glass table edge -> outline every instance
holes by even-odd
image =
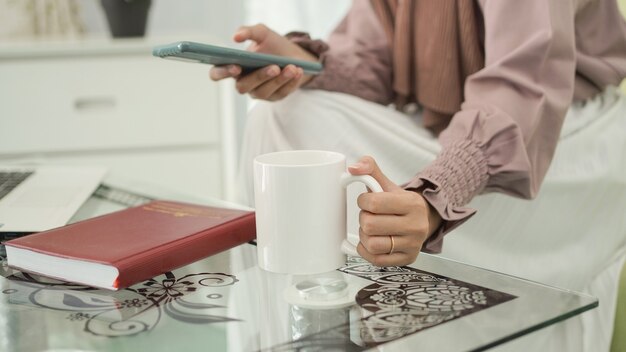
[[[599,301],[596,300],[582,307],[573,310],[567,313],[545,321],[504,337],[474,349],[468,350],[468,352],[474,352],[485,351],[495,347],[506,343],[544,328],[566,320],[580,314],[595,308],[599,306]]]

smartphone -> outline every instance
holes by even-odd
[[[187,41],[181,41],[169,44],[157,46],[153,48],[153,56],[164,58],[215,65],[224,65],[233,64],[241,66],[244,72],[249,72],[270,65],[277,65],[282,68],[290,64],[292,64],[303,69],[304,73],[313,75],[321,73],[323,67],[320,63],[294,59],[280,56],[257,53],[241,50]]]

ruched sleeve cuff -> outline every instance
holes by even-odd
[[[445,147],[435,161],[422,171],[412,180],[402,186],[408,190],[419,191],[432,208],[436,209],[442,220],[441,226],[427,239],[421,250],[428,253],[439,253],[442,249],[444,236],[455,228],[463,223],[476,213],[475,209],[464,207],[470,200],[484,188],[488,179],[488,165],[482,151],[476,143],[470,140],[463,140]]]

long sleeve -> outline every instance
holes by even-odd
[[[433,163],[423,170],[404,187],[422,189],[424,197],[440,214],[444,221],[442,227],[430,237],[423,249],[430,252],[440,252],[444,235],[474,214],[475,210],[463,207],[478,193],[496,191],[523,198],[532,198],[536,196],[554,153],[565,114],[573,96],[576,65],[575,52],[574,9],[571,0],[529,0],[519,1],[481,0],[479,3],[484,17],[485,39],[485,67],[467,79],[464,88],[465,99],[460,111],[454,115],[449,125],[439,137],[442,147],[441,153]]]
[[[328,45],[317,45],[311,46],[311,41],[301,33],[297,35],[291,35],[292,39],[319,56],[323,63],[324,69],[322,73],[311,80],[304,88],[309,89],[319,89],[340,92],[357,96],[366,100],[386,105],[392,102],[393,92],[391,86],[392,75],[391,53],[388,40],[382,27],[376,15],[372,10],[369,1],[354,1],[349,11],[333,32],[328,39]]]

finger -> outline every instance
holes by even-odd
[[[252,40],[256,42],[261,42],[265,40],[271,31],[268,27],[262,24],[259,24],[251,26],[243,26],[238,29],[235,33],[233,37],[234,41],[239,43],[243,42],[247,40]]]
[[[297,68],[293,65],[287,65],[282,71],[279,75],[274,78],[267,81],[251,91],[251,95],[256,98],[263,99],[269,99],[274,93],[285,85],[291,82],[295,79],[298,72]]]
[[[249,92],[256,88],[262,84],[275,77],[280,74],[280,68],[276,65],[272,65],[256,70],[248,74],[237,79],[236,88],[239,93],[244,94]]]
[[[227,65],[225,66],[215,66],[210,69],[209,75],[212,80],[216,81],[231,77],[237,77],[241,72],[241,67],[237,65]]]
[[[425,240],[428,233],[428,221],[420,221],[421,217],[402,215],[403,216],[393,215],[389,215],[373,214],[366,211],[361,211],[359,215],[359,222],[360,226],[367,235],[386,235],[390,234],[409,235]]]
[[[277,90],[268,100],[274,101],[282,99],[297,89],[300,85],[300,81],[304,74],[302,69],[298,67],[298,72],[295,78],[290,81]]]
[[[364,156],[356,163],[348,167],[349,172],[354,175],[370,175],[380,184],[384,191],[388,191],[401,190],[401,188],[392,181],[386,177],[378,166],[374,159],[370,156]]]
[[[362,228],[359,228],[359,238],[360,242],[368,253],[376,255],[377,254],[388,254],[391,250],[391,242],[389,236],[372,236],[368,235],[363,232]]]
[[[390,254],[373,254],[368,252],[365,248],[362,243],[358,243],[357,250],[358,254],[369,262],[376,266],[382,267],[387,266],[399,266],[408,265],[414,262],[417,257],[417,253],[413,254],[409,254],[402,252],[397,252]]]
[[[368,235],[359,228],[359,238],[365,249],[371,254],[386,254],[399,252],[403,252],[407,254],[413,254],[418,253],[421,249],[423,242],[415,236],[407,235],[390,234],[382,235]],[[393,252],[392,249],[391,236],[393,236]]]
[[[376,214],[389,214],[404,215],[413,212],[426,212],[425,203],[416,192],[403,191],[401,192],[391,192],[361,193],[357,199],[357,204],[360,209]]]
[[[400,230],[401,224],[399,220],[400,216],[392,215],[383,215],[375,214],[365,211],[361,211],[359,214],[359,223],[360,227],[365,234],[372,236],[383,235],[387,235],[391,233],[401,233]]]

